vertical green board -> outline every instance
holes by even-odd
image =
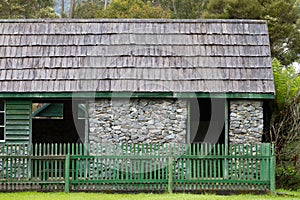
[[[31,100],[6,100],[6,113],[5,134],[5,140],[7,144],[11,144],[30,143],[31,131]]]

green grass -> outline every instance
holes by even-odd
[[[99,199],[104,200],[251,200],[255,199],[259,200],[276,199],[280,200],[283,199],[300,199],[300,192],[292,192],[281,190],[276,191],[281,194],[275,196],[265,195],[238,195],[226,196],[207,194],[202,195],[188,194],[113,194],[91,193],[52,193],[30,192],[26,192],[4,193],[0,193],[0,199],[3,200],[55,200],[95,200]]]

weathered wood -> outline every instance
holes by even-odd
[[[0,53],[1,57],[0,66],[1,71],[0,84],[2,92],[50,92],[57,91],[66,92],[79,91],[136,91],[136,85],[133,80],[145,80],[144,84],[148,87],[142,87],[137,91],[146,92],[162,91],[185,92],[233,92],[248,93],[252,91],[259,93],[274,93],[267,26],[265,22],[252,20],[132,20],[81,20],[48,20],[47,22],[36,20],[1,20],[0,24],[4,32],[0,37]],[[112,71],[96,72],[100,68],[110,68],[119,72]],[[222,80],[212,87],[206,87],[214,80]],[[238,68],[248,68],[247,73],[238,73]],[[251,88],[247,88],[244,84],[239,83],[247,80]],[[91,84],[86,83],[81,87],[82,80],[89,80]],[[104,85],[93,86],[105,79]],[[183,82],[181,84],[173,83],[178,79]],[[123,80],[121,86],[117,83],[119,79]],[[160,84],[152,84],[153,81],[161,81]],[[191,84],[198,86],[190,90]],[[110,85],[117,85],[112,90]],[[228,68],[226,72],[221,68]],[[267,80],[262,82],[256,80]],[[191,71],[186,71],[188,67]]]
[[[137,191],[162,191],[166,189],[170,192],[175,191],[220,190],[229,189],[234,191],[242,189],[251,191],[260,190],[269,190],[274,191],[274,147],[269,144],[255,145],[230,145],[228,155],[224,155],[224,145],[196,144],[189,145],[177,144],[159,145],[161,144],[125,145],[104,145],[58,144],[36,144],[30,152],[27,151],[28,145],[0,145],[0,158],[3,167],[0,173],[0,189],[10,190],[7,185],[19,183],[24,184],[17,189],[29,188],[35,185],[46,190],[61,190],[67,192],[75,190],[89,191],[93,190],[112,191],[122,191],[130,189]],[[222,164],[223,159],[228,159],[229,169],[227,177],[222,173]],[[32,170],[27,170],[26,166],[31,158]]]
[[[29,100],[18,100],[20,101],[12,100],[6,100],[6,125],[5,129],[6,133],[6,137],[5,139],[7,143],[29,143],[30,141],[30,125],[29,121],[31,113],[31,101]]]

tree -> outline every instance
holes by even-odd
[[[272,55],[280,60],[281,63],[286,66],[290,64],[298,59],[300,54],[300,31],[297,27],[296,23],[300,18],[299,13],[300,15],[300,10],[297,9],[291,1],[281,0],[272,1],[274,0],[264,0],[263,3],[264,8],[263,13],[262,19],[268,20],[268,24],[270,36],[271,50]]]
[[[152,1],[152,4],[161,6],[164,10],[170,10],[171,12],[171,16],[172,18],[181,19],[195,19],[200,18],[202,13],[206,6],[208,2],[208,0],[155,0],[157,1]]]
[[[150,2],[152,6],[161,6],[164,10],[168,10],[171,11],[171,17],[177,19],[196,19],[201,17],[202,13],[205,9],[209,0],[154,0],[150,1],[148,0],[143,0],[145,3]]]
[[[0,0],[0,18],[4,19],[23,18],[56,18],[58,17],[54,11],[53,7],[54,5],[54,1],[52,0]]]
[[[300,128],[299,124],[300,118],[300,75],[296,73],[292,66],[287,67],[283,67],[281,63],[276,59],[274,59],[272,64],[276,91],[276,99],[269,108],[273,112],[270,124],[270,130],[267,135],[267,139],[275,144],[275,152],[277,163],[277,182],[279,187],[284,187],[290,189],[300,187],[300,146],[298,145],[300,141]]]
[[[98,12],[100,12],[100,10],[105,10],[105,2],[104,2],[101,0],[91,0],[87,1],[84,1],[80,3],[77,4],[75,8],[73,18],[96,18]]]
[[[159,6],[153,6],[149,3],[145,3],[141,0],[114,0],[108,5],[106,10],[102,9],[99,10],[96,15],[97,18],[170,18],[171,16],[170,12],[165,10],[163,10],[163,8]]]
[[[262,19],[268,21],[271,49],[272,56],[279,59],[282,64],[286,66],[297,60],[300,53],[300,34],[299,27],[297,27],[297,20],[299,23],[300,15],[300,10],[295,1],[291,0],[254,0],[250,1],[246,0],[212,0],[208,3],[207,10],[203,16],[206,18],[218,18],[241,19]]]

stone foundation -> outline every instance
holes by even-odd
[[[229,142],[232,144],[243,144],[247,143],[250,144],[254,144],[261,143],[263,131],[263,101],[247,100],[231,100],[230,103],[230,109]]]
[[[100,143],[108,143],[113,144],[126,143],[131,144],[160,143],[186,143],[186,137],[187,107],[186,101],[182,100],[166,99],[121,99],[115,100],[102,99],[89,103],[89,144]]]

